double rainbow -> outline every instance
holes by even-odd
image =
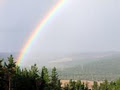
[[[16,62],[18,66],[21,64],[22,64],[22,62],[24,59],[26,54],[29,50],[30,49],[32,44],[35,40],[40,34],[41,31],[46,24],[49,20],[50,19],[51,19],[56,12],[57,10],[58,12],[59,8],[61,8],[65,1],[66,0],[61,0],[49,11],[43,19],[44,20],[40,21],[39,25],[37,27],[33,32],[28,39],[28,40],[25,44],[21,50]]]

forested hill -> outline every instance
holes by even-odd
[[[103,52],[99,53],[83,53],[63,55],[59,54],[49,55],[43,55],[44,57],[37,59],[47,64],[47,62],[49,66],[48,68],[54,67],[54,66],[58,68],[59,74],[61,79],[73,79],[90,80],[106,80],[104,79],[111,80],[116,80],[119,76],[120,78],[120,52]],[[11,53],[4,53],[0,53],[0,58],[4,58],[4,61],[6,61],[8,56],[11,54]],[[13,53],[12,52],[15,59],[18,54],[17,53]],[[37,64],[40,69],[39,65],[42,62],[38,63]],[[44,65],[46,64],[42,64],[42,66]],[[32,62],[34,60],[33,58]],[[33,63],[34,65],[34,62]]]
[[[92,52],[94,53],[90,52],[92,53],[80,53],[68,55],[64,56],[65,57],[58,58],[50,63],[49,65],[51,65],[51,67],[56,66],[58,68],[63,68],[61,69],[67,68],[79,66],[82,66],[93,63],[100,61],[104,61],[105,59],[105,62],[108,58],[108,60],[119,59],[120,55],[120,52]]]
[[[85,68],[85,70],[95,73],[95,72],[99,74],[102,73],[107,73],[120,74],[120,56],[118,56],[114,57],[102,58],[101,60],[89,63],[84,66]]]
[[[120,79],[119,79],[115,81],[108,82],[107,80],[101,81],[92,81],[74,80],[70,79],[69,81],[67,80],[62,80],[59,78],[59,74],[57,73],[57,69],[54,67],[51,72],[51,75],[48,70],[44,65],[42,68],[43,69],[38,69],[37,65],[36,64],[32,65],[30,69],[24,68],[21,69],[19,66],[16,66],[16,63],[15,63],[12,55],[11,54],[8,58],[8,63],[4,62],[3,64],[3,60],[0,60],[0,90],[119,90],[120,88]]]
[[[72,77],[76,79],[80,79],[78,78],[82,79],[93,80],[102,80],[106,79],[112,81],[110,80],[115,80],[120,77],[120,56],[111,56],[107,57],[103,57],[98,59],[100,60],[95,61],[82,65],[75,66],[70,68],[63,69],[63,70],[59,72],[63,74],[60,75],[65,75],[67,76],[63,78],[68,78],[68,80],[71,76]]]

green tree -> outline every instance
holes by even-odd
[[[8,83],[9,90],[11,90],[12,86],[11,88],[12,82],[12,78],[15,74],[16,69],[15,71],[15,69],[16,65],[14,61],[14,59],[12,55],[11,54],[8,58],[8,63],[9,64],[5,63],[5,75],[8,80],[9,85]]]
[[[48,84],[50,81],[48,71],[46,67],[44,66],[43,66],[41,74],[41,81],[40,90],[48,90],[46,89],[50,90],[47,88],[49,88]]]
[[[95,80],[92,88],[92,90],[99,90],[99,87],[97,82]]]
[[[116,82],[116,87],[115,88],[116,90],[120,90],[120,77]]]
[[[79,79],[76,83],[76,90],[84,90],[83,84],[82,84],[80,80]]]
[[[107,80],[104,81],[104,82],[100,84],[100,90],[109,90],[109,84]]]
[[[118,90],[120,89],[116,89],[116,83],[112,81],[111,81],[109,85],[109,90]]]
[[[52,69],[51,82],[51,84],[50,85],[52,89],[53,90],[61,90],[61,85],[60,81],[58,77],[58,74],[55,67]]]
[[[71,79],[70,78],[69,85],[69,89],[71,90],[75,90],[75,86],[76,82]]]
[[[51,80],[52,84],[56,85],[58,80],[58,72],[57,74],[56,69],[55,66],[52,70]]]
[[[63,88],[63,90],[69,90],[69,86],[70,85],[66,84],[65,85]]]
[[[0,60],[0,90],[3,90],[4,88],[4,72],[3,65],[2,64],[3,60],[4,59]]]

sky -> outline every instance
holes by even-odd
[[[120,1],[118,0],[66,0],[64,4],[54,15],[48,22],[43,29],[39,35],[39,36],[35,41],[30,50],[28,53],[40,53],[68,53],[89,52],[110,51],[120,51]],[[43,19],[46,14],[58,1],[59,0],[5,0],[0,0],[0,52],[19,52],[28,39],[32,32],[37,27],[39,22]]]

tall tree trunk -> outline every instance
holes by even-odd
[[[11,78],[9,76],[9,90],[11,90]]]

